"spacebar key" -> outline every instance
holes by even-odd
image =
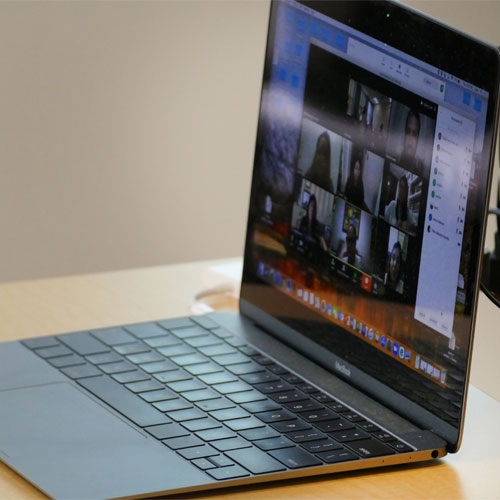
[[[120,384],[105,376],[99,376],[90,378],[77,380],[76,382],[84,387],[94,395],[105,402],[114,409],[141,427],[169,423],[171,420],[162,413],[154,408],[134,394],[130,392]]]

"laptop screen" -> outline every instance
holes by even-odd
[[[487,89],[444,66],[438,67],[352,27],[347,13],[343,23],[309,6],[291,0],[273,4],[262,99],[248,229],[242,297],[455,427],[459,427],[471,332],[471,328],[490,155],[487,127],[490,94]],[[392,10],[382,15],[389,24]]]

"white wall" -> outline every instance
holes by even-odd
[[[0,236],[0,281],[116,269],[242,254],[267,24],[268,1],[237,1],[93,2],[0,2]],[[500,1],[418,1],[411,4],[499,44]]]

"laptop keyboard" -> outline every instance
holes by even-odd
[[[201,317],[184,318],[25,340],[23,344],[60,371],[213,478],[220,480],[389,455],[414,451],[408,445],[274,361],[209,318]]]

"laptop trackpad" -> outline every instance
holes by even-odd
[[[113,498],[188,487],[192,485],[212,482],[207,476],[163,445],[152,438],[146,436],[96,402],[70,383],[65,382],[47,385],[0,391],[0,454],[2,459],[52,497],[59,498]]]

